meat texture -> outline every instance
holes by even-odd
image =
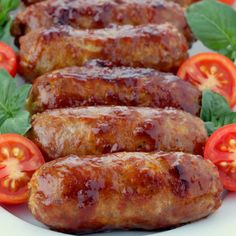
[[[78,29],[96,29],[108,27],[110,24],[127,25],[141,25],[150,23],[157,24],[161,24],[169,22],[175,25],[180,31],[184,33],[190,43],[194,40],[184,15],[184,10],[177,4],[172,1],[168,2],[164,0],[102,0],[48,0],[29,7],[24,11],[19,13],[14,21],[11,32],[17,39],[28,32],[40,28],[49,28],[53,26],[64,25],[69,25]]]
[[[221,205],[222,186],[220,182],[218,172],[212,163],[203,159],[199,156],[181,153],[164,153],[120,153],[82,159],[76,156],[69,156],[45,164],[34,174],[29,186],[30,190],[29,207],[35,217],[51,228],[66,232],[74,232],[95,231],[113,229],[131,229],[136,228],[150,230],[171,227],[203,218],[212,213]]]
[[[182,7],[186,7],[198,1],[201,1],[199,0],[167,0],[165,1],[175,2],[181,5]],[[29,5],[44,1],[46,0],[21,0],[26,4],[24,5]],[[116,0],[117,3],[118,1],[118,3],[122,1],[123,0]]]
[[[199,0],[166,0],[168,1],[177,3],[183,7],[184,8],[188,7],[189,6],[194,3],[201,1]]]
[[[91,107],[51,110],[34,115],[32,121],[32,127],[30,135],[31,140],[38,145],[49,160],[72,154],[79,155],[96,155],[105,153],[125,151],[143,151],[148,152],[156,150],[169,151],[180,151],[197,154],[202,154],[207,135],[203,122],[201,119],[183,111],[172,109],[162,109],[114,106],[116,107]]]
[[[200,111],[200,104],[201,94],[199,90],[189,83],[171,74],[162,73],[152,69],[138,69],[122,67],[114,67],[114,68],[91,66],[90,68],[86,67],[72,67],[59,70],[53,72],[39,77],[33,84],[29,99],[28,107],[32,113],[40,112],[49,109],[84,106],[107,105],[123,105],[127,106],[160,107],[158,108],[172,107],[187,111],[194,115],[198,115]]]
[[[169,24],[161,25],[149,25],[133,27],[129,25],[104,29],[83,31],[85,30],[76,30],[68,26],[48,29],[42,29],[33,31],[21,38],[20,57],[20,71],[24,77],[30,81],[34,78],[47,72],[64,67],[75,66],[80,66],[92,59],[98,59],[107,60],[117,66],[144,67],[148,67],[158,69],[162,71],[175,71],[186,59],[188,55],[188,45],[183,35],[173,26]]]

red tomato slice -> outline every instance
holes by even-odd
[[[227,125],[219,129],[215,132],[212,135],[207,141],[204,153],[204,158],[211,160],[218,168],[221,180],[222,183],[227,190],[232,191],[236,191],[236,124],[230,124],[232,125]]]
[[[28,197],[28,190],[27,185],[34,171],[40,167],[44,163],[44,159],[39,149],[33,142],[26,138],[20,135],[16,134],[2,134],[0,137],[0,202],[10,204],[17,204],[22,203],[26,201]]]
[[[177,74],[179,77],[190,82],[201,90],[209,89],[225,97],[225,98],[229,103],[232,108],[235,105],[236,101],[236,67],[233,62],[226,57],[222,55],[217,53],[213,53],[209,52],[210,53],[201,53],[194,56],[190,58],[185,62],[183,64],[180,68]]]
[[[0,42],[0,69],[4,68],[5,69],[14,77],[16,75],[17,69],[17,57],[15,53],[11,47],[6,44],[2,42]]]
[[[221,2],[226,4],[231,5],[236,1],[234,0],[218,0]]]

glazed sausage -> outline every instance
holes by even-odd
[[[29,186],[30,190],[29,207],[32,213],[37,219],[53,229],[66,232],[75,232],[94,231],[112,229],[131,229],[135,228],[151,230],[170,227],[200,219],[214,212],[221,204],[222,186],[220,182],[218,172],[213,164],[197,156],[181,153],[118,153],[109,155],[81,159],[76,156],[69,156],[45,164],[34,174]]]
[[[59,25],[68,25],[78,29],[96,29],[108,27],[110,24],[127,25],[141,25],[150,23],[157,24],[161,24],[169,22],[176,26],[187,38],[190,44],[193,40],[193,37],[185,18],[183,9],[178,5],[171,1],[169,2],[162,0],[102,0],[48,0],[31,6],[24,11],[19,13],[14,20],[11,31],[18,41],[18,38],[30,31],[40,28],[48,28]]]
[[[201,1],[199,0],[167,0],[165,1],[175,2],[179,4],[184,7],[186,7],[192,4],[193,3],[198,2],[196,1]],[[30,5],[35,3],[44,1],[46,0],[22,0],[26,5]],[[119,0],[115,0],[120,2],[122,1]]]
[[[201,94],[199,90],[189,83],[171,74],[162,73],[152,69],[147,69],[119,67],[110,68],[106,67],[90,66],[91,67],[74,67],[58,70],[40,77],[34,82],[30,93],[28,106],[32,113],[40,112],[49,109],[84,106],[107,105],[121,105],[132,106],[157,107],[161,108],[168,107],[172,107],[190,112],[191,114],[198,115],[200,111],[200,106]]]
[[[175,71],[188,56],[188,45],[183,35],[173,26],[168,23],[163,25],[149,25],[133,27],[128,25],[106,29],[92,30],[85,31],[83,30],[76,30],[68,26],[48,29],[43,29],[32,31],[20,39],[20,71],[24,77],[29,80],[45,73],[53,70],[71,66],[80,66],[89,60],[96,59],[108,60],[117,66],[144,67],[148,67],[158,69],[162,71]]]
[[[203,121],[201,119],[183,111],[172,109],[161,109],[134,107],[121,107],[91,107],[51,110],[34,115],[32,119],[32,128],[30,133],[30,137],[41,149],[49,160],[72,154],[79,155],[88,155],[124,151],[152,151],[156,150],[169,151],[180,151],[198,154],[202,154],[203,149],[207,136]]]
[[[179,4],[180,5],[185,8],[189,6],[194,3],[201,1],[199,0],[166,0],[169,1],[174,1],[174,2]]]

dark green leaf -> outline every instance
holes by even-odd
[[[226,5],[213,0],[206,0],[198,3],[194,4],[188,8],[186,14],[187,20],[193,32],[198,39],[202,41],[204,45],[213,50],[220,52],[229,57],[233,60],[232,56],[236,50],[236,29],[235,25],[236,13],[232,8]]]
[[[13,39],[10,33],[10,29],[12,22],[12,20],[10,20],[1,28],[0,26],[0,41],[4,42],[10,46],[16,51],[19,49],[14,45]]]
[[[210,91],[206,90],[207,91],[203,91],[202,98],[202,107],[200,115],[201,119],[205,122],[205,126],[208,132],[208,135],[210,135],[216,130],[224,125],[236,123],[236,112],[233,112],[224,98],[220,95]]]
[[[10,12],[18,7],[20,3],[20,0],[0,0],[0,41],[2,41],[12,46],[14,45],[10,36],[10,31],[11,19],[9,15]]]
[[[30,126],[29,121],[29,113],[25,111],[25,107],[26,99],[28,95],[31,85],[27,84],[17,88],[16,80],[11,77],[5,70],[0,70],[0,95],[1,93],[0,100],[0,133],[5,133],[7,132],[23,134],[28,130]]]
[[[6,119],[2,125],[0,127],[0,132],[1,134],[10,133],[15,133],[23,135],[30,129],[29,114],[29,112],[25,111],[19,111],[13,117]]]

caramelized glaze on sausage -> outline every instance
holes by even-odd
[[[171,74],[162,73],[152,69],[117,67],[110,68],[106,67],[91,66],[87,65],[86,67],[74,67],[58,70],[40,77],[34,82],[30,93],[28,106],[32,113],[41,112],[48,109],[85,106],[106,105],[120,105],[133,106],[156,107],[162,108],[171,107],[187,111],[194,115],[198,115],[200,110],[200,104],[201,94],[199,90],[189,83]]]
[[[181,153],[118,153],[109,155],[81,159],[76,156],[69,156],[45,164],[35,173],[30,183],[29,208],[37,219],[51,228],[66,232],[74,232],[94,231],[112,229],[131,229],[135,228],[151,230],[170,227],[200,219],[214,212],[221,204],[222,186],[220,182],[218,172],[213,164],[197,156]]]
[[[203,122],[201,119],[183,111],[172,109],[161,109],[134,107],[121,107],[89,107],[68,109],[51,110],[34,115],[32,121],[31,139],[37,144],[49,159],[53,159],[71,154],[80,155],[100,154],[113,152],[126,151],[152,151],[156,150],[171,151],[180,151],[198,154],[202,154],[207,135]]]
[[[148,67],[165,71],[175,71],[188,56],[188,46],[186,41],[182,34],[173,26],[169,24],[163,25],[130,26],[128,25],[106,29],[83,31],[85,30],[76,30],[68,26],[48,29],[42,29],[33,31],[21,38],[20,57],[20,62],[19,69],[23,76],[30,81],[34,78],[45,73],[53,70],[71,66],[80,66],[92,59],[97,59],[108,60],[115,66]]]
[[[186,37],[190,43],[194,40],[185,18],[183,9],[177,4],[172,1],[168,2],[163,0],[105,0],[48,0],[29,7],[24,11],[19,13],[14,20],[11,31],[18,41],[19,37],[33,30],[40,28],[49,28],[53,26],[64,25],[68,25],[78,29],[96,29],[108,27],[110,24],[127,25],[142,25],[150,23],[157,24],[162,24],[168,22],[176,26]]]

